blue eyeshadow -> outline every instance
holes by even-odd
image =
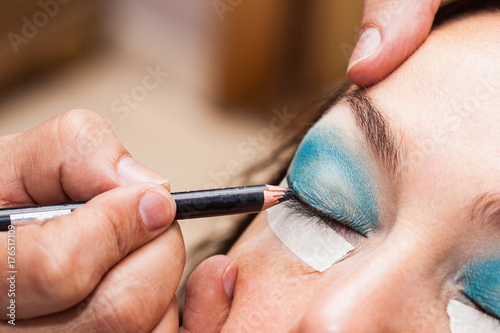
[[[484,310],[500,319],[500,259],[489,259],[475,262],[467,267],[463,274],[464,288],[465,295]]]
[[[320,126],[316,125],[304,138],[296,154],[289,173],[289,181],[299,199],[311,206],[320,213],[324,214],[362,234],[366,235],[378,227],[378,211],[369,168],[370,164],[368,160],[347,146],[340,130],[327,126]]]

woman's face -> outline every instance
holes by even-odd
[[[361,93],[354,88],[318,122],[305,138],[290,168],[289,179],[302,203],[276,206],[271,212],[261,213],[229,253],[238,269],[233,301],[223,332],[279,332],[293,329],[303,332],[445,332],[462,320],[476,327],[498,324],[492,319],[500,316],[500,13],[478,15],[451,23],[433,32],[423,46],[405,63],[384,81]]]

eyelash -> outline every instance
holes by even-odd
[[[495,320],[500,320],[495,314],[491,313],[488,311],[482,306],[477,302],[472,299],[468,296],[462,291],[461,294],[462,297],[464,297],[464,299],[461,299],[460,302],[474,308],[475,309],[491,317],[497,319]]]
[[[483,303],[479,300],[472,296],[468,295],[464,288],[464,284],[465,276],[461,275],[456,281],[460,283],[461,285],[461,291],[460,289],[461,298],[459,301],[463,302],[462,303],[474,308],[479,311],[499,321],[500,321],[500,315],[499,317],[497,313],[494,313],[494,311],[488,310],[488,304]],[[496,298],[495,296],[492,297]]]
[[[293,213],[306,218],[312,218],[318,220],[319,223],[322,223],[335,230],[336,232],[350,243],[354,245],[359,242],[360,239],[365,237],[348,226],[342,223],[323,213],[318,211],[311,206],[303,202],[298,198],[294,198],[284,203]]]
[[[323,223],[336,231],[342,237],[355,246],[361,238],[367,238],[340,222],[316,210],[311,206],[303,202],[298,198],[294,198],[284,203],[285,206],[290,209],[293,213],[305,218],[313,218],[319,220],[319,223]],[[478,310],[498,320],[500,320],[497,316],[488,312],[480,305],[469,297],[462,291],[462,295],[467,301],[461,300],[461,302]]]

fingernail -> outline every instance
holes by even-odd
[[[374,27],[370,27],[362,32],[355,48],[353,52],[349,61],[347,72],[354,66],[361,61],[369,57],[377,51],[380,45],[381,41],[381,37],[380,33],[378,29]]]
[[[143,222],[150,231],[161,229],[171,224],[175,216],[175,203],[172,197],[161,191],[153,189],[155,190],[150,190],[143,195],[140,201],[139,207],[139,211]]]
[[[119,163],[117,169],[118,169],[118,173],[122,179],[126,184],[145,182],[149,182],[156,183],[164,187],[168,190],[171,190],[168,181],[166,179],[137,161],[130,157],[124,157]]]
[[[226,270],[223,276],[223,284],[225,292],[227,295],[229,299],[233,299],[234,292],[234,288],[236,281],[238,270],[237,266],[235,265],[235,261],[233,261],[226,269]]]

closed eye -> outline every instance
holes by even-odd
[[[331,228],[350,243],[350,244],[355,245],[364,238],[367,238],[354,230],[345,224],[336,220],[330,216],[327,215],[317,210],[313,207],[302,201],[301,201],[299,197],[296,197],[290,200],[289,200],[283,204],[295,214],[307,219],[314,219],[317,223],[321,223],[326,225]]]
[[[488,314],[497,318],[500,318],[500,259],[496,259],[478,260],[473,262],[467,266],[459,279],[463,284],[463,294],[472,302]]]
[[[483,305],[479,304],[479,302],[475,301],[472,299],[462,291],[462,292],[463,297],[467,300],[464,300],[463,298],[459,301],[462,303],[475,309],[476,310],[481,312],[497,320],[500,320],[498,316],[486,307]]]

